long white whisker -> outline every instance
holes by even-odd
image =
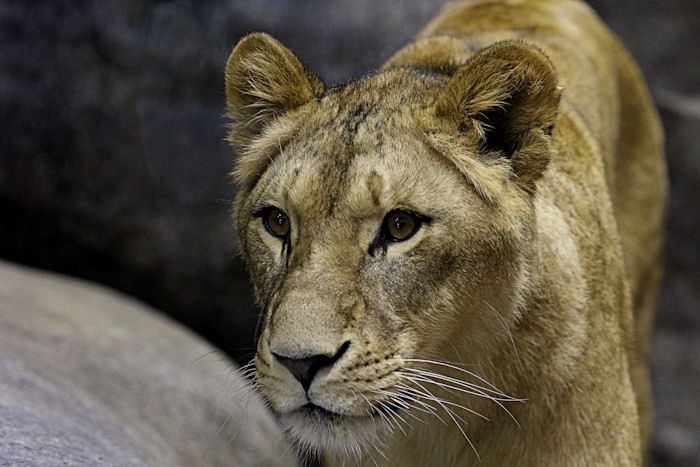
[[[451,394],[457,394],[453,391],[457,391],[477,396],[486,398],[491,400],[492,398],[482,393],[471,390],[453,386],[436,380],[428,376],[421,375],[415,374],[405,374],[404,372],[403,376],[407,379],[411,380],[415,380],[437,385],[448,391]]]
[[[229,413],[224,420],[219,428],[216,432],[214,436],[215,438],[219,436],[223,430],[230,420],[232,413]]]
[[[381,418],[386,427],[388,428],[390,432],[393,432],[393,426],[387,416],[378,408],[371,404],[371,403],[365,396],[361,394],[361,395],[367,402],[372,410],[378,414]]]
[[[430,398],[443,408],[448,415],[453,421],[465,438],[480,461],[480,457],[475,447],[470,439],[466,434],[463,428],[457,421],[451,410],[445,405],[443,400],[435,396],[423,386],[418,382],[413,382],[426,392],[421,396]]]
[[[248,379],[252,378],[256,371],[256,368],[252,367],[254,368],[250,368],[242,372],[239,372],[239,373],[243,378]]]
[[[427,412],[427,411],[421,409],[410,404],[406,401],[401,398],[399,394],[389,392],[385,391],[372,391],[378,394],[383,395],[389,396],[390,403],[396,405],[404,410],[405,414],[409,416],[422,423],[427,423],[426,421],[421,419],[412,413],[411,413],[410,409],[413,408]]]
[[[373,462],[376,467],[380,467],[379,466],[376,460],[369,450],[367,450],[367,454],[371,457],[370,458]]]
[[[520,426],[519,423],[512,413],[502,402],[525,402],[525,399],[518,399],[506,395],[502,398],[494,397],[483,391],[494,392],[486,388],[439,374],[423,370],[408,368],[404,368],[404,371],[410,371],[414,374],[413,378],[420,376],[422,381],[439,386],[447,390],[454,390],[485,398],[490,399],[507,413],[517,426]],[[469,388],[465,389],[462,387],[458,387],[444,383],[440,381],[435,381],[438,379]],[[404,374],[408,379],[410,376]]]
[[[408,422],[404,419],[396,408],[392,407],[392,405],[393,401],[389,401],[384,405],[386,405],[388,409],[392,411],[394,415],[395,416],[400,420],[408,426]]]
[[[380,401],[377,402],[377,408],[376,406],[377,411],[385,415],[393,428],[396,422],[390,415],[387,410],[384,404]]]
[[[390,410],[394,417],[396,417],[399,421],[404,423],[404,424],[408,425],[408,423],[404,417],[400,414],[399,415],[398,411],[390,406],[388,406],[388,410]],[[406,433],[400,423],[397,422],[398,425],[403,434],[406,435]]]
[[[385,448],[386,446],[385,444],[378,441],[377,442],[373,447],[386,461],[389,461],[388,457],[386,455],[380,447],[380,446]]]
[[[504,392],[494,385],[478,375],[470,371],[464,369],[452,364],[432,360],[420,359],[403,359],[404,361],[409,362],[415,362],[422,363],[433,364],[450,368],[468,374],[473,377],[483,382],[502,395],[507,396]]]
[[[418,395],[414,397],[420,397],[425,398],[429,400],[434,400],[434,397],[438,397],[431,394],[428,396],[422,393],[416,389],[407,386],[408,390],[413,390],[413,392]],[[440,399],[443,403],[461,408],[467,410],[466,408],[454,403],[445,400],[441,398]],[[452,414],[456,416],[459,420],[466,424],[469,423],[465,420],[455,412],[451,410]],[[435,415],[439,418],[439,417],[436,413]]]
[[[216,353],[220,353],[221,351],[217,349],[204,353],[205,354],[201,355],[190,362],[190,364],[194,364],[198,362],[198,361],[211,355]],[[225,359],[223,358],[219,359],[223,361]]]
[[[488,394],[484,394],[482,391],[494,392],[474,384],[465,382],[439,374],[422,370],[419,370],[406,368],[405,370],[411,370],[416,374],[420,374],[430,379],[440,379],[444,381],[448,381],[454,384],[462,385],[465,384],[472,390],[477,391],[476,393],[451,386],[438,381],[432,381],[432,383],[445,388],[453,389],[490,399],[505,411],[518,427],[519,423],[510,410],[503,404],[500,402],[526,402],[526,399],[520,399],[509,396],[502,398],[494,397]]]
[[[372,416],[372,420],[374,428],[374,432],[376,437],[375,442],[372,446],[384,459],[388,461],[387,457],[383,450],[388,446],[384,443],[378,438],[379,434],[376,423],[376,418]],[[374,406],[365,395],[358,392],[356,394],[360,395],[367,403],[370,408],[370,411],[373,412],[380,413],[380,416],[384,417]],[[372,459],[376,466],[378,465],[374,457],[370,454],[368,449],[368,453]],[[386,421],[382,419],[382,422],[386,425]]]
[[[418,399],[414,396],[409,393],[411,391],[415,391],[415,389],[402,383],[398,383],[397,385],[402,391],[400,397],[420,405],[420,407],[416,406],[412,407],[416,409],[432,415],[436,417],[444,424],[446,424],[445,419],[444,421],[436,411],[436,408],[429,404],[425,402]]]
[[[437,373],[419,369],[411,368],[404,368],[403,371],[407,371],[427,377],[431,377],[452,383],[456,385],[461,386],[475,392],[472,394],[495,400],[510,402],[524,402],[526,399],[519,399],[505,394],[499,393],[487,388],[471,383]],[[487,393],[496,394],[501,397],[495,397]]]
[[[254,358],[253,358],[244,365],[240,366],[239,369],[240,370],[244,370],[250,367],[255,365],[255,361]]]
[[[382,401],[378,401],[378,404],[384,409],[386,414],[393,420],[399,430],[405,435],[406,435],[406,433],[401,425],[399,421],[396,417],[396,413]]]
[[[248,379],[252,379],[251,377],[255,374],[256,368],[255,364],[255,360],[254,358],[249,361],[249,362],[242,366],[238,368],[238,372],[243,378]]]
[[[467,393],[475,395],[481,395],[470,391],[458,388],[439,382],[424,377],[420,377],[420,381],[426,382],[432,384],[445,388],[449,388],[461,391]],[[491,400],[506,412],[518,427],[520,426],[517,420],[507,407],[503,404],[501,402],[503,399],[494,398],[486,395],[481,396]],[[418,378],[415,376],[409,377],[408,375],[404,375],[407,379],[412,380],[412,378]],[[515,399],[509,401],[520,401]]]
[[[489,418],[477,412],[462,405],[440,398],[440,401],[444,404],[460,408],[473,414],[485,420],[489,421]],[[427,391],[424,386],[420,385],[418,381],[426,382],[430,383],[430,380],[421,379],[417,379],[409,377],[405,377],[408,379],[418,385],[422,388]],[[431,393],[429,393],[431,397],[429,397],[430,399],[437,398]],[[417,390],[416,393],[420,393]],[[424,394],[422,397],[426,397]]]

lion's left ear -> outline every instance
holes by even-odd
[[[456,122],[460,131],[475,131],[481,141],[481,148],[486,152],[494,152],[511,160],[520,183],[530,190],[534,190],[534,183],[542,174],[549,160],[552,130],[557,115],[561,92],[556,72],[551,62],[538,48],[519,41],[510,40],[495,44],[478,52],[456,71],[445,86],[439,98],[437,109],[439,116],[448,118]]]
[[[300,106],[323,94],[325,88],[323,84],[314,74],[307,70],[290,50],[270,35],[263,33],[252,33],[241,39],[232,52],[227,63],[225,76],[226,94],[228,114],[234,121],[231,137],[232,142],[237,149],[249,144],[275,116]]]

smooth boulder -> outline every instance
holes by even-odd
[[[230,360],[192,333],[135,300],[105,288],[73,279],[0,262],[0,463],[14,465],[52,465],[247,466],[295,466],[294,456],[265,407]]]

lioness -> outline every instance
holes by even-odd
[[[651,319],[660,276],[662,218],[666,187],[659,120],[639,71],[628,54],[587,5],[573,0],[470,1],[449,5],[378,72],[339,87],[328,87],[302,65],[290,50],[268,35],[257,33],[244,37],[233,50],[226,69],[227,110],[233,121],[230,139],[237,155],[234,216],[241,247],[264,318],[255,361],[255,380],[290,437],[302,451],[316,452],[329,464],[395,465],[640,465],[650,428],[650,397],[646,363]]]

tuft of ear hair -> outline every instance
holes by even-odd
[[[226,65],[225,82],[228,115],[233,121],[230,139],[235,149],[240,150],[250,143],[275,116],[298,107],[322,95],[325,89],[324,85],[314,74],[307,70],[290,50],[270,35],[263,33],[251,33],[240,40],[233,50]]]
[[[484,153],[493,153],[511,160],[516,175],[525,189],[534,192],[534,182],[539,178],[549,162],[551,147],[551,135],[557,115],[561,92],[556,71],[547,56],[537,47],[515,40],[506,40],[483,49],[471,57],[458,69],[445,86],[437,102],[437,116],[453,120],[460,132],[476,132]]]

